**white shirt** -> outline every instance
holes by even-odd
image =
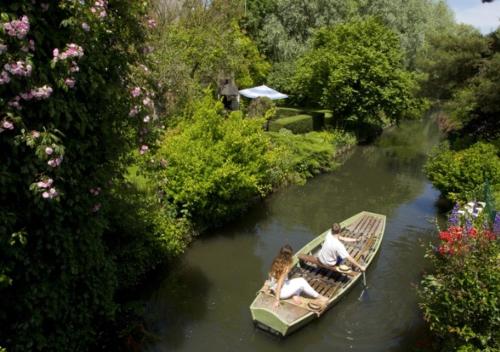
[[[350,255],[349,254],[346,249],[343,243],[337,238],[332,235],[331,231],[330,229],[325,238],[325,240],[319,253],[318,258],[320,262],[326,265],[333,266],[337,264],[337,260],[340,256],[341,261]]]

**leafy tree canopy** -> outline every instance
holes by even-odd
[[[418,106],[412,97],[413,77],[403,69],[402,56],[397,35],[374,19],[362,20],[319,30],[312,39],[312,48],[298,61],[295,79],[295,91],[298,100],[332,110],[334,115],[341,119],[355,118],[361,121],[381,121],[383,115],[392,120],[397,120],[406,112]]]

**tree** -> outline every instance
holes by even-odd
[[[360,123],[371,121],[382,123],[382,115],[395,122],[406,113],[417,106],[416,102],[412,97],[413,80],[411,75],[403,69],[402,55],[397,34],[385,27],[373,18],[344,24],[318,31],[312,41],[312,48],[299,61],[297,66],[295,94],[299,100],[325,108],[332,109],[334,116],[340,119],[354,118]]]

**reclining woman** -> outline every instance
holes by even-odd
[[[304,293],[305,295],[315,298],[311,301],[319,306],[323,306],[327,303],[328,299],[320,294],[310,286],[308,282],[303,278],[297,278],[289,279],[288,274],[293,265],[293,251],[291,245],[285,245],[280,250],[278,254],[273,261],[269,275],[269,288],[274,292],[276,299],[273,305],[273,308],[277,308],[280,303],[280,299],[287,299],[291,297],[294,302],[299,304],[303,301],[300,295]]]

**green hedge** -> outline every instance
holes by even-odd
[[[276,110],[276,119],[279,119],[292,116],[298,115],[304,113],[304,110],[296,108],[282,107],[278,107]]]
[[[282,118],[271,122],[269,128],[270,131],[278,131],[283,128],[285,128],[295,133],[305,133],[313,131],[314,129],[313,117],[310,115],[303,114],[299,115]]]

